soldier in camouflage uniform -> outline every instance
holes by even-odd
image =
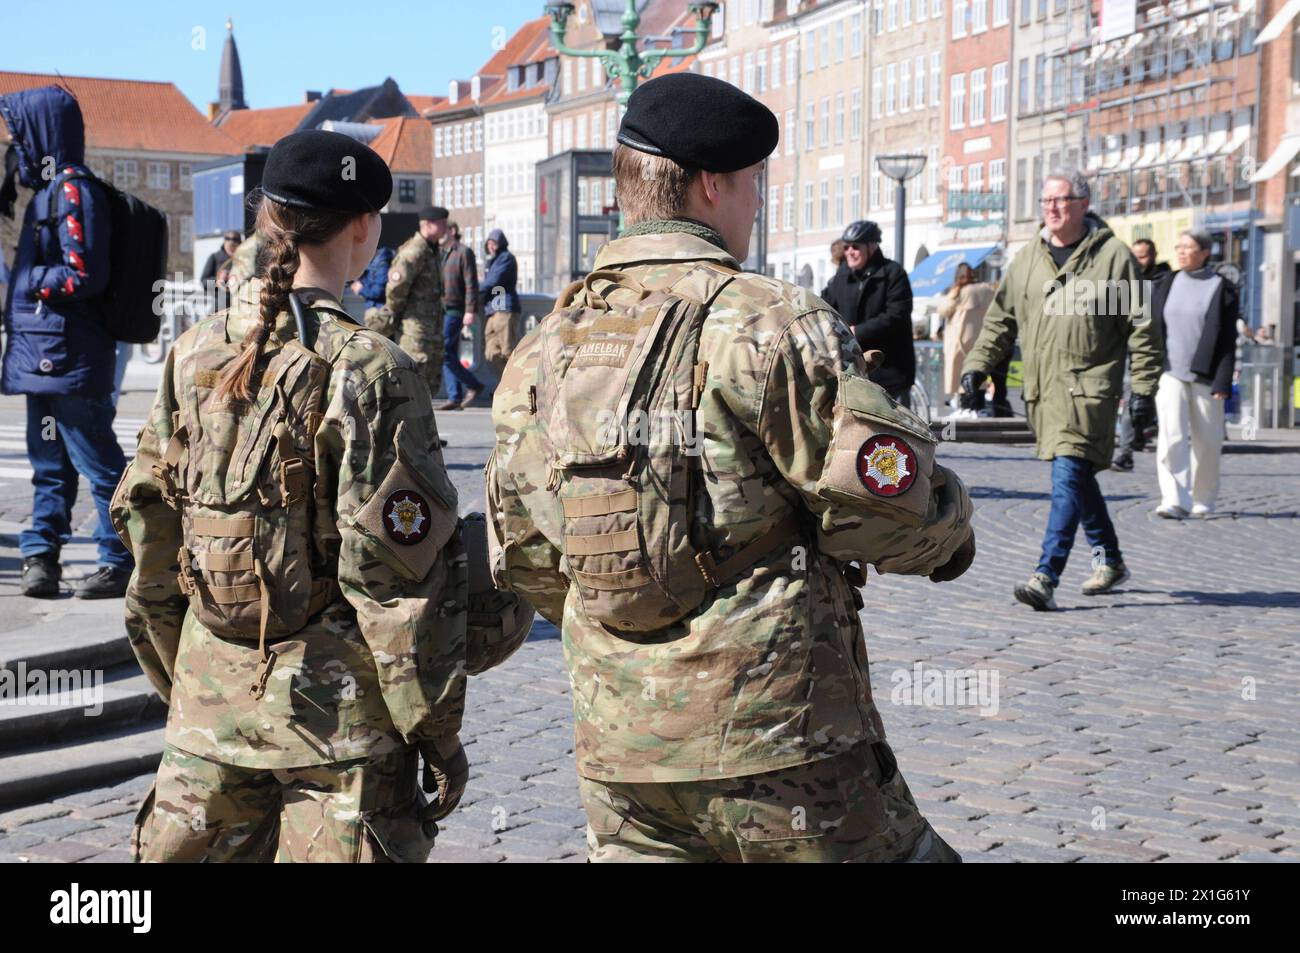
[[[258,274],[258,257],[264,245],[264,238],[254,231],[237,247],[226,269],[225,288],[227,301],[233,301],[243,286]]]
[[[457,496],[442,460],[430,396],[411,358],[381,336],[353,324],[338,301],[345,280],[369,262],[379,238],[379,211],[391,194],[391,175],[377,154],[344,135],[310,130],[281,139],[268,158],[257,224],[268,260],[263,277],[245,282],[232,308],[202,321],[174,342],[147,426],[113,501],[114,525],[138,561],[126,597],[126,626],[136,657],[169,708],[162,764],[134,827],[133,855],[142,861],[425,860],[438,820],[456,806],[468,772],[458,737],[465,689],[467,572],[457,522]],[[316,410],[273,417],[304,379],[315,380]],[[426,760],[426,790],[437,786],[437,806],[428,806],[417,785],[418,753]],[[266,631],[297,612],[306,623],[272,639]],[[278,533],[276,545],[243,548],[244,537]],[[233,501],[233,517],[214,518],[215,501]],[[336,170],[351,156],[357,177],[341,181]],[[302,307],[302,324],[291,313],[290,288]],[[301,539],[286,529],[308,520]],[[305,589],[282,589],[306,575]],[[227,610],[244,621],[225,624]]]
[[[907,460],[924,484],[920,497],[897,496],[922,515],[911,520],[887,498],[874,508],[830,502],[818,489],[835,449],[837,391],[850,381],[898,432],[929,431],[864,377],[868,366],[851,330],[815,294],[773,278],[738,272],[761,199],[762,163],[777,144],[777,121],[766,107],[718,79],[685,73],[652,80],[633,93],[621,128],[613,168],[628,230],[600,250],[587,288],[573,287],[562,298],[586,299],[613,275],[648,294],[666,288],[703,264],[729,278],[706,312],[698,347],[696,424],[702,459],[693,520],[717,571],[747,550],[752,556],[679,623],[627,637],[593,620],[574,576],[574,553],[610,551],[597,536],[565,535],[573,502],[580,517],[619,508],[600,497],[555,501],[555,453],[544,401],[553,351],[543,349],[546,326],[525,338],[508,362],[492,406],[497,438],[487,477],[498,584],[524,594],[561,632],[574,697],[577,765],[592,861],[954,861],[960,859],[920,814],[894,759],[872,696],[854,563],[944,581],[964,573],[975,553],[969,497],[956,475],[913,454]],[[604,363],[622,346],[613,335],[575,347],[593,363]],[[635,568],[605,574],[579,573],[593,590],[616,589]]]
[[[443,292],[440,241],[447,231],[448,212],[445,208],[430,206],[419,212],[419,230],[399,248],[392,263],[386,290],[384,308],[379,309],[376,321],[371,327],[397,342],[402,349],[413,358],[432,395],[440,392],[443,360]]]

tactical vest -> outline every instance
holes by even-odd
[[[323,419],[332,363],[360,328],[343,321],[336,322],[351,333],[319,335],[316,352],[293,338],[260,359],[254,373],[255,393],[250,400],[217,400],[213,391],[228,366],[241,354],[240,342],[231,340],[227,313],[224,345],[206,346],[182,358],[173,433],[154,471],[168,503],[181,512],[183,542],[178,554],[179,584],[196,619],[215,635],[235,640],[257,640],[264,658],[252,694],[260,696],[275,656],[266,643],[299,632],[311,617],[342,595],[336,582],[339,534],[329,499],[317,495],[326,488],[316,480],[314,437]]]
[[[665,289],[651,292],[624,271],[597,271],[566,289],[553,313],[540,325],[540,368],[531,399],[551,449],[549,489],[557,495],[562,512],[561,569],[575,587],[588,618],[622,633],[646,633],[674,624],[699,608],[713,592],[799,533],[799,523],[794,513],[723,561],[717,560],[701,539],[696,527],[702,445],[695,417],[707,381],[708,363],[698,361],[699,338],[711,304],[737,273],[712,263],[698,263]]]

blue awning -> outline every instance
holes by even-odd
[[[909,277],[914,297],[927,297],[940,294],[952,284],[956,267],[964,261],[973,268],[977,268],[998,246],[994,245],[986,245],[939,250],[933,253],[912,270]]]

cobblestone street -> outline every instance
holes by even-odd
[[[1218,516],[1200,522],[1158,520],[1154,454],[1138,454],[1136,471],[1100,476],[1133,578],[1119,592],[1091,599],[1078,593],[1091,556],[1081,535],[1057,596],[1060,613],[1035,613],[1013,601],[1011,589],[1034,569],[1049,503],[1049,468],[1025,446],[945,444],[939,458],[963,477],[975,499],[978,555],[971,572],[939,587],[924,579],[872,576],[863,613],[875,695],[900,765],[924,811],[946,839],[970,861],[1300,861],[1300,766],[1300,455],[1226,453]],[[584,860],[585,843],[573,763],[569,689],[557,631],[539,620],[527,645],[506,665],[471,681],[464,738],[474,768],[462,806],[445,824],[432,861]],[[152,776],[145,776],[0,813],[0,859],[8,861],[124,861],[131,817]],[[487,410],[438,415],[464,511],[483,508],[481,472],[492,434]],[[986,695],[963,704],[902,691],[931,670],[983,688]],[[0,519],[21,524],[30,508],[30,487],[13,479],[0,487]],[[6,539],[7,626],[20,625],[13,542]],[[21,424],[21,403],[9,398],[0,403],[0,423]],[[133,392],[123,404],[122,417],[142,417],[146,395]],[[88,514],[85,483],[79,513]]]

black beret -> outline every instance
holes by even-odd
[[[685,168],[721,173],[737,171],[765,160],[777,147],[780,125],[775,115],[760,102],[724,80],[693,73],[685,72],[666,75],[641,84],[630,97],[617,136],[618,142],[639,151],[668,158]]]
[[[358,214],[378,211],[388,203],[392,193],[392,174],[381,157],[367,146],[344,134],[320,130],[306,130],[293,133],[279,140],[271,150],[265,164],[261,188],[268,197],[288,206]]]
[[[852,223],[846,228],[841,238],[846,244],[881,243],[881,230],[877,223],[869,220],[860,220]]]
[[[445,208],[437,206],[426,206],[419,211],[418,216],[418,221],[431,221],[433,222],[446,220],[449,216],[449,211]]]

